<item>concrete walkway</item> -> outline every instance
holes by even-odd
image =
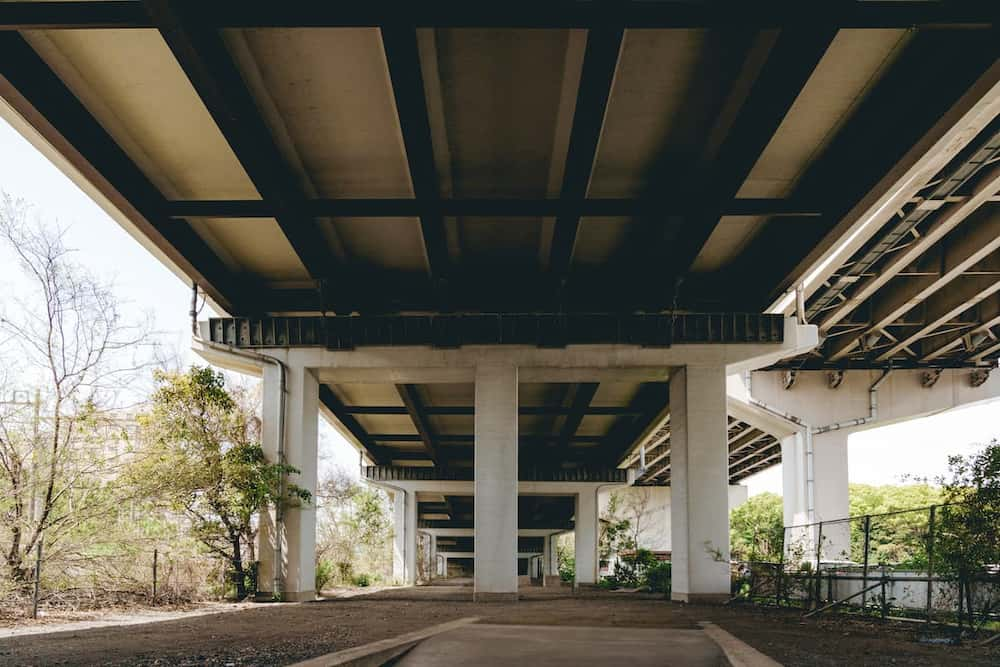
[[[475,665],[482,667],[497,665],[625,665],[629,667],[664,666],[717,667],[728,664],[719,647],[700,630],[605,627],[532,626],[475,624],[465,626],[436,635],[419,644],[395,664],[408,667]]]

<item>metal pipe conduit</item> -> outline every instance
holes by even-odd
[[[878,389],[891,373],[891,369],[885,369],[882,374],[869,388],[869,412],[867,416],[821,426],[815,427],[795,415],[765,403],[752,395],[752,375],[749,370],[744,375],[748,399],[750,403],[781,419],[793,423],[798,427],[799,433],[796,437],[803,440],[806,459],[806,479],[807,513],[810,521],[815,521],[815,474],[813,436],[846,428],[850,428],[875,422],[878,417]]]

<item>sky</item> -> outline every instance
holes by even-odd
[[[0,192],[28,201],[41,219],[66,228],[66,245],[79,251],[76,260],[97,274],[114,281],[115,291],[127,316],[149,319],[151,327],[158,331],[163,345],[175,351],[183,364],[198,361],[190,351],[190,286],[169,271],[6,122],[0,118]],[[849,438],[849,481],[872,484],[899,484],[905,474],[932,478],[946,472],[948,455],[972,453],[980,444],[1000,435],[1000,402],[993,401],[926,418],[856,433]],[[320,432],[321,471],[337,465],[356,477],[358,473],[358,453],[321,419]],[[751,495],[767,491],[781,493],[780,465],[745,480]],[[8,250],[0,250],[0,296],[10,294],[19,277]]]

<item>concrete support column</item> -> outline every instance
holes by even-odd
[[[405,585],[415,585],[417,581],[417,552],[419,548],[419,537],[417,529],[417,511],[416,492],[406,492],[404,537],[405,541],[404,552],[405,571],[404,581]]]
[[[474,537],[475,564],[474,581],[474,600],[517,599],[517,505],[518,483],[518,375],[516,366],[480,366],[475,371],[475,411],[474,492],[475,496]]]
[[[283,509],[280,525],[276,527],[276,518],[273,511],[261,516],[258,544],[260,562],[258,591],[261,598],[278,596],[289,602],[315,598],[315,504],[309,503]],[[317,479],[318,401],[318,382],[311,371],[302,367],[289,365],[285,369],[284,422],[284,461],[301,472],[289,476],[288,482],[315,494]],[[279,446],[282,427],[280,416],[282,403],[281,370],[277,365],[267,364],[263,370],[262,442],[266,459],[276,462],[280,459]]]
[[[427,569],[431,579],[435,579],[438,573],[437,568],[437,536],[433,534],[429,536],[429,547],[428,551],[429,555],[428,567]]]
[[[406,492],[397,489],[393,494],[393,566],[392,573],[394,583],[402,583],[406,582],[405,549],[406,540],[405,531],[405,522]]]
[[[546,586],[546,577],[554,573],[551,570],[553,543],[553,535],[548,535],[543,538],[543,555],[540,563],[541,575],[541,582],[542,586]]]
[[[575,540],[575,585],[593,585],[597,583],[598,567],[598,506],[596,490],[589,490],[578,493],[576,497],[574,530]]]
[[[724,602],[730,595],[730,567],[728,488],[727,407],[725,369],[721,367],[698,367],[688,366],[674,372],[670,380],[671,426],[671,499],[673,600],[687,602]]]
[[[850,515],[848,478],[848,432],[843,429],[812,436],[812,463],[810,467],[807,438],[802,433],[782,440],[782,471],[785,526],[792,526],[837,520]],[[823,561],[850,560],[850,533],[848,523],[823,525],[820,556]],[[791,529],[786,536],[786,557],[800,561],[814,561],[816,556],[816,540],[820,538],[819,526]]]
[[[815,518],[816,522],[822,522],[840,519],[850,516],[848,474],[848,431],[838,430],[813,436]],[[823,526],[820,552],[822,561],[841,561],[850,559],[850,526],[847,521]]]
[[[559,571],[558,552],[557,547],[560,534],[552,534],[546,540],[549,545],[549,554],[550,558],[549,565],[549,575],[558,575]]]

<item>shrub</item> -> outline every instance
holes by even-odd
[[[372,585],[372,580],[371,576],[367,573],[362,573],[355,576],[353,580],[354,585],[360,587],[367,587]]]
[[[332,581],[334,574],[334,564],[328,560],[323,559],[316,562],[315,575],[315,590],[319,593]]]
[[[669,594],[671,589],[672,566],[670,562],[658,562],[647,568],[645,574],[645,583],[651,592],[661,592],[665,594]]]
[[[560,558],[559,563],[559,575],[561,580],[565,582],[572,582],[575,578],[575,557],[569,556],[571,557]]]

